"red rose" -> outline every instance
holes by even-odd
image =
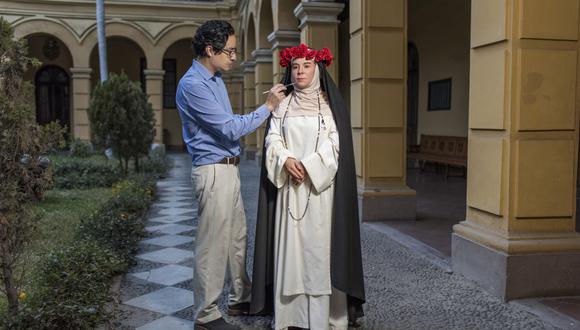
[[[279,56],[280,60],[280,64],[282,67],[286,67],[291,64],[293,58],[304,58],[308,60],[314,59],[317,62],[323,62],[327,67],[333,62],[333,57],[328,48],[324,48],[318,51],[313,49],[309,49],[305,44],[301,44],[298,46],[284,49],[280,51]]]
[[[329,49],[325,47],[317,52],[315,60],[318,62],[323,62],[327,66],[331,65],[333,58],[333,57]]]

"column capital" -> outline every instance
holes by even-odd
[[[240,64],[243,70],[243,73],[248,73],[255,72],[256,61],[245,61]]]
[[[302,29],[306,24],[315,22],[315,23],[338,24],[340,21],[336,18],[343,10],[345,6],[344,4],[340,3],[325,1],[319,2],[301,2],[294,10],[294,14],[300,21],[299,29]]]
[[[154,69],[145,69],[147,70],[143,70],[144,75],[147,80],[162,80],[164,77],[165,70]]]
[[[241,82],[243,82],[244,76],[244,75],[242,71],[231,71],[226,73],[225,72],[222,76],[222,79],[225,80],[227,80],[226,79],[232,83]]]
[[[255,63],[272,63],[272,55],[273,53],[271,49],[261,48],[260,49],[256,49],[250,54],[254,57]]]
[[[80,67],[73,67],[69,69],[72,74],[72,78],[75,79],[89,79],[91,78],[92,68]]]
[[[267,36],[267,40],[273,44],[271,50],[288,47],[292,47],[298,45],[300,42],[300,31],[294,30],[276,30]]]

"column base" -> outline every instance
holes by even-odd
[[[532,297],[580,295],[580,276],[577,275],[580,268],[580,251],[574,252],[540,252],[525,254],[510,254],[478,243],[457,233],[452,234],[452,263],[454,272],[474,281],[490,293],[501,298],[505,301],[515,299]]]
[[[416,220],[416,192],[408,187],[401,188],[384,190],[371,190],[359,191],[358,196],[359,210],[359,214],[361,221],[405,220]]]

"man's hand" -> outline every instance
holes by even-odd
[[[284,166],[286,170],[291,176],[294,183],[295,184],[299,184],[303,182],[307,176],[307,172],[302,163],[293,158],[288,158],[285,163]]]
[[[265,103],[269,111],[274,111],[279,104],[285,97],[284,91],[287,90],[285,86],[281,84],[277,84],[271,88],[269,94],[268,92],[267,98]]]

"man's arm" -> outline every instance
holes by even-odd
[[[266,105],[263,105],[253,112],[248,114],[242,115],[231,114],[215,101],[213,94],[205,85],[196,84],[194,88],[185,89],[180,86],[178,93],[181,99],[179,103],[181,104],[183,114],[192,119],[205,129],[217,136],[233,141],[240,139],[243,136],[252,132],[260,126],[269,115],[270,111]]]

